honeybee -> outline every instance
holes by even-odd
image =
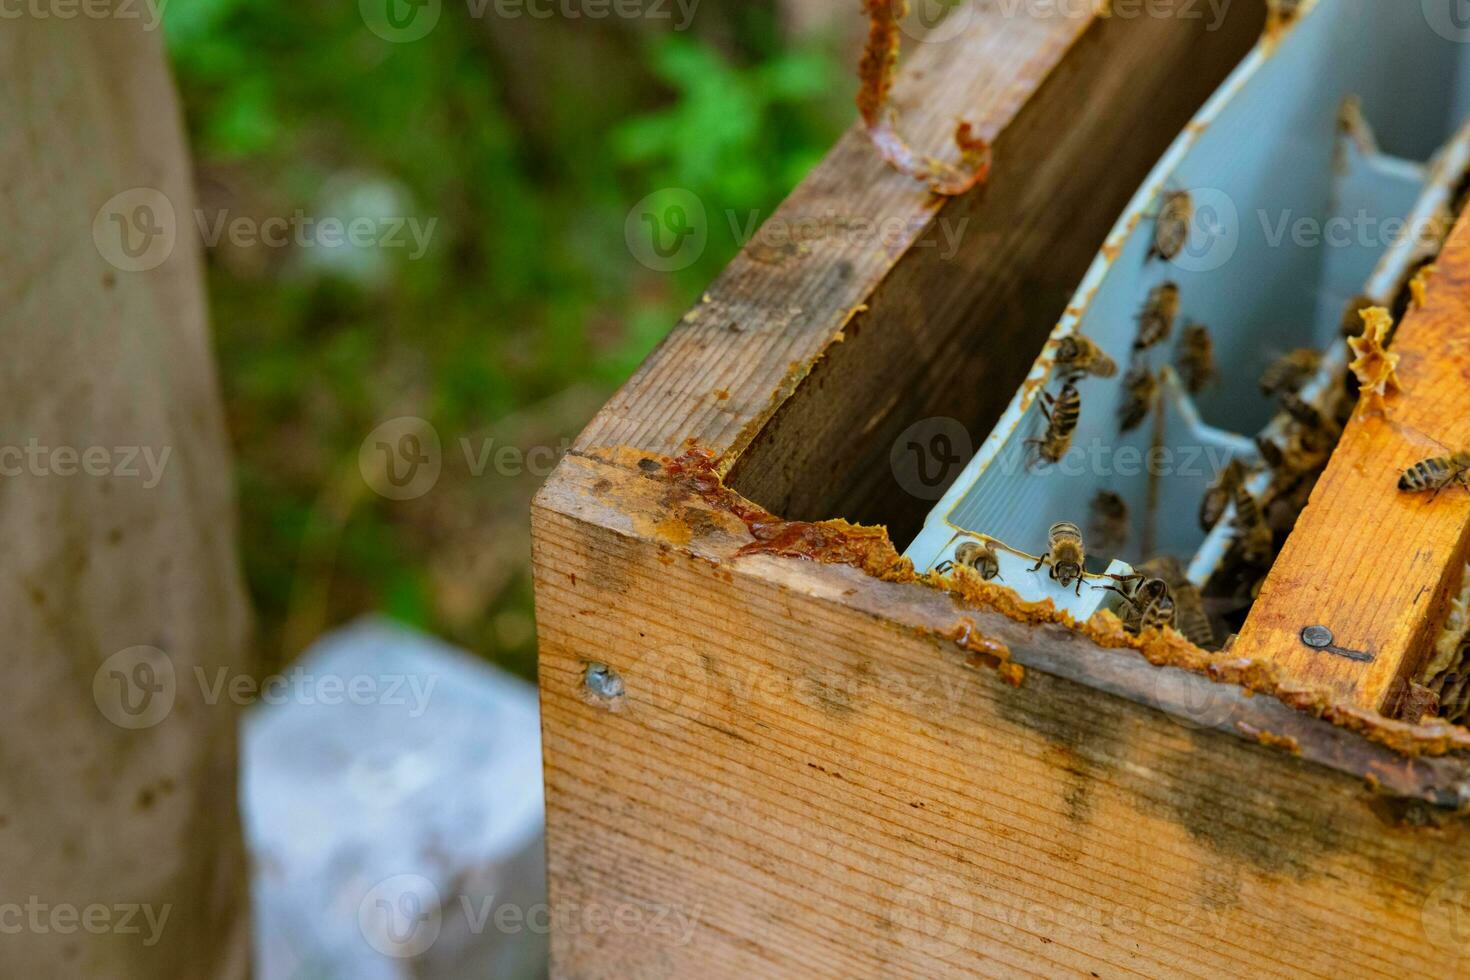
[[[1258,434],[1255,439],[1255,443],[1262,458],[1270,470],[1277,473],[1286,470],[1287,464],[1285,452],[1277,442],[1263,434]]]
[[[1088,533],[1094,547],[1101,552],[1117,552],[1126,544],[1129,533],[1129,511],[1126,503],[1120,495],[1110,491],[1099,491],[1092,500],[1090,507],[1090,519]]]
[[[1273,556],[1275,538],[1254,497],[1241,482],[1234,487],[1233,497],[1235,516],[1232,526],[1236,533],[1235,542],[1240,558],[1249,565],[1260,567],[1269,566]]]
[[[1146,350],[1168,339],[1180,308],[1180,290],[1176,283],[1166,282],[1151,290],[1142,310],[1138,316],[1138,331],[1134,346],[1135,350]]]
[[[1154,238],[1148,258],[1174,259],[1188,241],[1194,210],[1193,200],[1189,192],[1180,190],[1166,193],[1163,197],[1159,213],[1155,221]]]
[[[1298,517],[1305,508],[1320,477],[1321,469],[1310,467],[1283,478],[1274,480],[1272,490],[1263,510],[1263,517],[1273,533],[1288,534],[1294,526]]]
[[[1042,438],[1025,440],[1025,445],[1037,447],[1037,456],[1050,463],[1058,463],[1068,450],[1080,417],[1081,398],[1073,382],[1067,382],[1056,398],[1044,392],[1039,407],[1049,426]]]
[[[1170,592],[1168,584],[1161,579],[1140,574],[1126,576],[1110,576],[1116,584],[1100,587],[1123,596],[1129,605],[1124,617],[1125,627],[1132,632],[1141,633],[1150,629],[1160,629],[1174,625],[1176,617],[1176,604]]]
[[[1263,395],[1271,397],[1284,392],[1297,393],[1320,367],[1322,356],[1320,350],[1301,348],[1287,353],[1268,366],[1259,379],[1259,386]]]
[[[1434,497],[1451,485],[1457,483],[1470,492],[1470,451],[1459,451],[1447,457],[1438,457],[1423,460],[1404,470],[1398,481],[1398,489],[1403,492],[1423,492],[1432,490]]]
[[[1159,392],[1158,380],[1144,360],[1136,358],[1123,380],[1123,384],[1125,396],[1119,407],[1119,424],[1121,432],[1127,432],[1136,428],[1146,419],[1156,400]]]
[[[1203,324],[1189,323],[1182,330],[1179,347],[1176,357],[1176,365],[1187,390],[1192,394],[1197,394],[1206,388],[1217,376],[1213,342],[1209,331]]]
[[[1163,581],[1169,588],[1175,607],[1175,625],[1190,642],[1204,649],[1214,647],[1215,635],[1200,589],[1189,580],[1181,563],[1171,555],[1161,555],[1140,564],[1137,568],[1140,572]]]
[[[1055,358],[1055,362],[1062,377],[1070,379],[1090,374],[1100,378],[1112,378],[1117,372],[1117,364],[1092,339],[1079,335],[1068,335],[1059,341]]]
[[[1065,588],[1076,582],[1076,594],[1080,596],[1086,554],[1083,536],[1078,526],[1070,522],[1058,522],[1050,528],[1048,536],[1048,549],[1031,569],[1034,573],[1045,565],[1050,565],[1049,577]]]
[[[955,553],[955,562],[973,569],[978,572],[983,579],[988,581],[999,577],[999,563],[994,543],[988,540],[984,542],[966,541],[958,546]]]
[[[1235,491],[1235,487],[1243,482],[1245,477],[1245,466],[1238,458],[1230,460],[1205,493],[1200,506],[1199,519],[1202,530],[1210,531],[1223,515]]]
[[[1282,395],[1280,400],[1283,407],[1290,416],[1294,420],[1306,429],[1312,431],[1323,430],[1327,428],[1327,422],[1319,410],[1292,391],[1287,391]]]

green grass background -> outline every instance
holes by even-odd
[[[564,444],[677,320],[738,248],[726,215],[768,214],[851,120],[850,84],[831,37],[784,32],[772,5],[705,0],[686,33],[655,23],[500,20],[446,0],[438,26],[423,40],[392,44],[369,32],[352,0],[176,0],[166,8],[165,27],[192,143],[201,208],[209,215],[346,217],[371,212],[438,220],[428,252],[414,261],[401,249],[326,258],[309,250],[215,245],[208,254],[212,320],[238,474],[244,559],[266,667],[281,667],[326,629],[364,613],[381,612],[433,632],[527,676],[535,670],[527,517],[538,474],[469,473],[458,440],[527,450]],[[370,491],[357,468],[359,446],[378,422],[401,414],[428,418],[444,440],[446,466],[437,487],[416,501],[391,502]],[[694,191],[709,214],[709,246],[695,265],[675,273],[655,273],[636,262],[624,241],[624,221],[636,201],[667,186]]]

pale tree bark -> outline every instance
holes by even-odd
[[[247,880],[236,805],[236,705],[212,693],[218,670],[235,677],[246,670],[247,611],[238,566],[231,470],[210,346],[187,155],[159,31],[142,2],[102,11],[88,3],[50,6],[52,17],[38,17],[35,4],[0,28],[0,523],[3,706],[0,710],[0,977],[231,978],[248,974]]]

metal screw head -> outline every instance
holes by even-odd
[[[1328,647],[1333,644],[1334,636],[1329,628],[1319,625],[1305,627],[1300,633],[1302,642],[1308,646],[1319,649]]]
[[[584,684],[589,691],[600,698],[611,700],[623,696],[625,689],[624,684],[620,676],[608,665],[596,662],[587,664],[584,673]]]

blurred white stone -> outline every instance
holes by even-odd
[[[274,685],[266,683],[244,726],[243,808],[248,843],[254,860],[255,969],[260,980],[361,980],[531,977],[544,975],[547,940],[543,848],[543,810],[538,708],[535,687],[420,633],[381,620],[358,623],[322,639]]]

